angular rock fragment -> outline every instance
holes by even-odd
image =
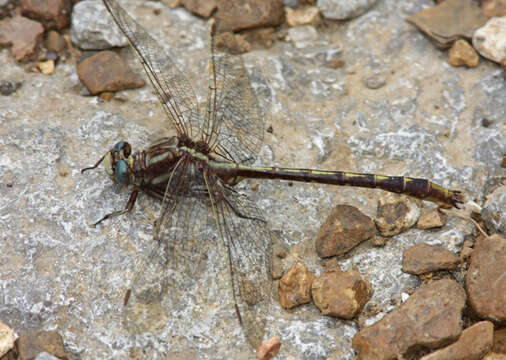
[[[317,26],[321,21],[320,13],[317,7],[305,7],[298,9],[292,9],[288,7],[285,9],[286,15],[286,22],[289,26],[293,27],[303,25],[310,25]]]
[[[278,354],[281,344],[279,336],[275,336],[265,341],[261,344],[259,346],[257,350],[257,359],[260,360],[268,360],[274,357]]]
[[[0,357],[1,357],[14,347],[14,343],[15,341],[17,336],[12,329],[5,324],[1,322],[0,323]]]
[[[311,289],[314,303],[319,308],[323,315],[333,316],[347,319],[351,319],[361,311],[372,295],[372,288],[368,281],[356,271],[348,271],[344,272],[334,268],[326,271],[318,278],[314,280]]]
[[[462,330],[461,314],[466,304],[466,297],[464,289],[454,280],[444,279],[420,287],[401,307],[392,311],[375,324],[361,329],[353,338],[352,345],[359,359],[389,360],[403,358],[408,351],[417,347],[438,348],[458,338]]]
[[[319,256],[322,258],[343,254],[350,250],[359,244],[375,235],[376,231],[373,220],[365,215],[356,208],[348,205],[338,205],[333,210],[321,228],[318,236],[316,240],[316,250]]]
[[[455,42],[451,48],[449,52],[449,63],[453,66],[459,66],[476,67],[479,62],[479,57],[474,49],[467,41],[460,39]]]
[[[37,22],[21,16],[17,16],[0,21],[0,46],[12,46],[11,51],[17,61],[29,61],[35,59],[37,52],[39,43],[40,44],[44,30],[43,26]]]
[[[136,88],[144,86],[145,82],[136,75],[126,64],[119,55],[111,51],[102,51],[87,58],[77,65],[77,71],[79,78],[83,83],[91,94],[95,95],[106,91],[113,92],[121,90]]]
[[[60,359],[67,359],[64,349],[61,336],[55,331],[41,331],[37,332],[21,335],[17,341],[17,346],[20,359],[34,359],[40,352],[46,352],[55,356]]]
[[[311,298],[311,285],[314,278],[314,274],[308,270],[306,266],[301,262],[297,262],[282,276],[279,282],[278,293],[279,291],[279,299],[281,306],[285,309],[290,309],[302,304],[310,302]]]
[[[385,237],[390,237],[398,234],[412,227],[417,221],[420,214],[420,210],[415,201],[406,197],[402,197],[392,194],[387,194],[378,201],[377,215],[375,221],[376,226],[380,234]]]
[[[436,246],[423,243],[419,243],[404,251],[403,255],[402,272],[419,275],[424,273],[442,270],[451,270],[456,268],[459,262],[458,256],[450,251],[440,246]]]
[[[236,31],[265,26],[276,26],[281,24],[284,19],[284,10],[282,0],[217,0],[217,5],[218,9],[216,17],[223,21],[223,28],[229,30]]]
[[[494,327],[492,323],[488,321],[481,321],[465,329],[462,333],[457,341],[450,345],[423,357],[421,360],[452,360],[456,359],[479,360],[492,348],[494,332],[493,331]]]
[[[189,11],[201,17],[205,18],[209,18],[217,7],[217,0],[181,0],[181,4]]]
[[[60,53],[65,49],[67,45],[65,39],[57,32],[53,30],[52,30],[48,32],[45,42],[46,47],[48,51],[52,51],[56,53]]]
[[[472,37],[475,30],[486,23],[487,19],[483,14],[477,2],[470,0],[446,0],[433,7],[427,8],[409,16],[406,20],[416,26],[423,32],[433,40],[438,47],[445,48],[449,47],[457,40],[462,38],[469,39]]]
[[[47,30],[54,29],[60,30],[69,26],[70,22],[71,6],[71,0],[21,0],[20,4],[22,15],[41,22]]]
[[[493,346],[492,351],[499,353],[506,354],[506,326],[505,328],[499,329],[495,331],[494,332],[494,342]]]
[[[484,57],[495,62],[500,63],[502,59],[506,58],[506,16],[498,17],[492,18],[482,27],[477,30],[476,31],[473,36],[472,41],[474,48]]]
[[[419,218],[417,224],[417,229],[426,229],[439,228],[445,225],[446,221],[446,215],[441,212],[436,208],[433,208],[429,210],[422,213]]]
[[[483,14],[489,18],[506,16],[506,0],[482,0],[481,5]]]
[[[498,324],[506,325],[506,239],[496,234],[478,239],[477,238],[471,257],[470,265],[466,277],[466,288],[468,295],[470,304],[473,309],[481,318],[488,319]]]

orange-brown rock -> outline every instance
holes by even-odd
[[[37,22],[21,16],[17,16],[0,21],[0,46],[11,46],[11,52],[17,61],[29,61],[35,59],[37,52],[39,43],[40,44],[44,30],[43,26]]]
[[[322,258],[343,254],[350,250],[359,244],[375,235],[376,231],[373,220],[365,215],[356,208],[348,205],[338,205],[333,210],[324,223],[316,240],[316,250],[319,256]]]
[[[436,6],[423,9],[416,13],[407,17],[407,21],[418,27],[423,32],[433,40],[438,47],[445,48],[449,47],[457,40],[461,38],[471,38],[475,30],[486,23],[487,19],[483,14],[477,2],[473,0],[445,0]]]
[[[420,211],[415,201],[404,196],[400,196],[393,194],[386,194],[378,201],[377,214],[375,221],[376,226],[380,234],[385,237],[390,237],[398,234],[412,227],[417,221],[420,215]]]
[[[419,218],[417,224],[417,229],[427,229],[438,228],[444,226],[446,222],[446,215],[441,212],[436,208],[431,208],[431,209],[422,213]]]
[[[21,11],[23,15],[41,22],[46,29],[56,29],[60,30],[69,26],[70,25],[71,5],[71,0],[21,0],[20,3]]]
[[[494,327],[492,323],[488,321],[482,321],[471,326],[465,329],[460,336],[457,341],[450,345],[423,357],[421,360],[453,360],[457,359],[462,360],[481,360],[486,353],[492,348],[494,332],[493,331]]]
[[[16,343],[19,354],[19,359],[34,359],[40,352],[46,352],[60,359],[67,359],[64,349],[61,336],[55,331],[40,331],[23,335],[20,336]]]
[[[457,67],[459,66],[476,67],[479,62],[479,57],[477,53],[471,45],[466,41],[461,39],[456,41],[453,45],[449,51],[449,63],[453,66]]]
[[[314,278],[314,274],[308,270],[306,266],[301,262],[297,262],[282,276],[279,282],[278,292],[279,294],[279,300],[282,307],[286,309],[290,309],[299,305],[310,302],[311,298],[311,285]]]
[[[278,354],[281,344],[279,336],[275,336],[261,343],[257,349],[257,359],[260,360],[268,360],[274,357]]]
[[[481,318],[488,319],[497,324],[506,325],[506,239],[495,233],[493,236],[477,239],[471,257],[470,265],[466,277],[466,287],[470,304],[473,309]]]
[[[303,7],[299,9],[294,9],[286,7],[285,11],[286,15],[286,23],[290,26],[295,27],[293,26],[308,25],[317,25],[321,22],[321,18],[320,13],[317,7]]]
[[[223,27],[228,30],[236,31],[265,26],[276,26],[281,24],[284,19],[284,9],[282,0],[218,0],[217,3],[218,10],[216,16],[219,19],[223,21]]]
[[[201,17],[206,18],[210,17],[217,6],[216,0],[181,0],[181,4],[188,10],[193,13]]]
[[[143,80],[138,77],[128,66],[119,55],[111,51],[102,51],[87,58],[77,65],[77,71],[79,78],[91,94],[95,95],[106,91],[113,92],[121,90],[141,87],[145,84]]]
[[[311,289],[314,303],[320,310],[325,315],[333,316],[347,319],[351,319],[361,311],[372,295],[372,289],[368,281],[362,275],[355,271],[341,271],[338,269],[334,268],[324,272],[319,278],[314,279]]]
[[[481,5],[483,13],[483,14],[489,18],[494,17],[499,17],[506,16],[506,0],[482,0]]]
[[[361,329],[353,338],[352,345],[359,359],[368,360],[386,360],[403,358],[408,351],[418,347],[431,348],[435,349],[457,339],[462,331],[462,324],[461,315],[466,303],[465,290],[456,282],[449,279],[443,279],[423,286],[419,289],[399,308],[392,311],[375,324]]]
[[[455,269],[459,262],[458,256],[452,252],[440,246],[431,245],[424,243],[419,243],[405,250],[403,254],[402,271],[406,273],[414,274],[418,275],[434,271]]]

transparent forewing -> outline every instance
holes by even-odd
[[[234,298],[239,318],[248,342],[255,348],[260,344],[264,335],[267,316],[271,299],[272,284],[271,277],[271,237],[265,222],[260,211],[247,197],[220,183],[218,179],[211,175],[205,179],[209,187],[220,234],[227,250]]]
[[[229,33],[223,33],[218,30],[215,36],[215,40],[211,39],[211,47],[216,44],[214,51],[211,51],[211,57],[209,63],[209,90],[204,124],[205,134],[205,140],[216,153],[229,160],[235,162],[247,164],[253,163],[263,140],[264,120],[255,94],[251,86],[249,75],[244,66],[242,56],[229,54],[222,44],[229,40],[234,41],[233,35]],[[228,39],[223,38],[228,35]]]
[[[190,83],[184,74],[178,69],[174,63],[166,53],[150,35],[122,9],[116,0],[103,0],[104,4],[119,27],[127,38],[139,57],[146,73],[150,80],[167,115],[172,121],[176,129],[179,134],[185,134],[192,138],[197,135],[201,124],[197,98]]]
[[[136,273],[129,287],[131,291],[124,314],[125,324],[131,333],[138,334],[145,332],[163,331],[169,323],[182,316],[190,301],[189,293],[195,290],[202,273],[208,273],[210,267],[207,256],[209,250],[217,247],[216,223],[212,215],[209,197],[205,188],[202,175],[193,173],[192,165],[182,162],[174,172],[167,195],[163,202],[161,217],[156,221],[154,238],[147,256],[135,265]]]

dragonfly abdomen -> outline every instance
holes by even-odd
[[[378,188],[387,191],[402,194],[429,201],[448,207],[456,206],[462,202],[462,197],[460,192],[446,189],[425,179],[397,176],[388,176],[373,174],[336,171],[328,171],[308,169],[300,169],[269,167],[261,167],[238,165],[232,168],[228,165],[222,168],[220,172],[229,175],[224,178],[230,183],[236,183],[245,178],[265,178],[318,183],[334,185],[363,187],[368,188]]]

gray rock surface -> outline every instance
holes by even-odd
[[[123,296],[135,270],[133,263],[144,256],[152,239],[152,221],[157,216],[160,203],[141,193],[132,214],[113,219],[94,229],[87,226],[107,213],[125,207],[129,191],[113,184],[102,169],[80,175],[80,169],[93,164],[120,139],[128,139],[136,151],[161,135],[174,134],[150,86],[117,94],[113,100],[103,103],[99,98],[82,96],[75,63],[59,63],[53,76],[25,72],[4,48],[0,53],[3,80],[22,81],[24,85],[8,97],[0,96],[0,316],[19,334],[40,329],[59,330],[73,359],[143,358],[176,358],[174,352],[188,359],[246,359],[252,356],[240,329],[231,300],[226,266],[214,266],[204,273],[195,290],[172,289],[188,302],[186,307],[167,310],[169,320],[159,332],[132,336],[122,323]],[[258,163],[426,177],[442,185],[465,191],[472,198],[481,199],[486,182],[498,173],[505,144],[500,125],[483,128],[481,118],[505,119],[506,88],[500,68],[486,61],[471,70],[447,66],[446,55],[438,50],[417,30],[405,24],[405,16],[434,3],[430,0],[419,0],[401,5],[395,0],[385,0],[363,16],[339,25],[331,24],[321,35],[317,46],[297,49],[290,43],[276,43],[271,49],[254,51],[243,56],[256,88],[269,84],[271,105],[265,124],[273,127],[273,134],[266,132]],[[246,184],[239,188],[253,198],[264,213],[272,230],[278,230],[292,253],[301,257],[311,271],[322,272],[314,247],[315,236],[333,207],[340,203],[353,205],[369,216],[374,216],[377,200],[385,194],[376,190],[262,181],[255,192]],[[394,308],[391,301],[417,286],[417,278],[401,272],[402,251],[421,241],[457,251],[472,227],[462,219],[451,217],[443,228],[428,232],[411,228],[379,249],[364,242],[339,262],[344,271],[355,267],[371,283],[378,312],[363,321],[370,325]],[[358,330],[355,322],[324,317],[311,303],[287,312],[273,299],[266,338],[278,333],[282,343],[280,359],[354,358],[350,340]],[[169,9],[158,3],[127,1],[125,7],[173,56],[175,63],[187,73],[202,101],[208,89],[205,81],[208,29],[205,22],[182,9]],[[389,76],[385,87],[369,90],[362,83],[363,76],[381,68]],[[332,54],[339,48],[346,66],[335,69],[326,68],[322,54]],[[127,49],[119,51],[141,75],[141,69]],[[158,16],[153,14],[154,7],[162,10]],[[111,21],[105,15],[96,21]]]
[[[359,16],[376,3],[376,0],[318,0],[317,3],[318,8],[320,9],[324,17],[329,19],[336,20],[344,20]]]
[[[100,0],[86,0],[76,3],[72,11],[71,28],[70,34],[72,42],[81,49],[91,49],[95,50],[102,49],[107,49],[111,47],[116,47],[127,46],[128,42],[114,22]]]

